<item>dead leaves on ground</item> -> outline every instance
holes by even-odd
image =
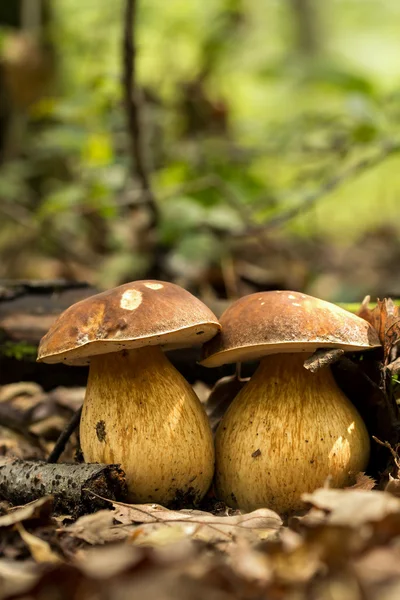
[[[48,512],[52,500],[48,498],[14,510],[11,519],[0,521],[0,537],[7,533],[18,537],[23,545],[20,555],[0,559],[0,600],[53,600],[55,592],[60,600],[127,600],[132,597],[160,600],[187,600],[208,597],[215,600],[268,598],[274,600],[329,600],[336,598],[355,600],[397,600],[400,587],[400,499],[387,492],[360,489],[336,490],[323,488],[303,497],[310,509],[304,514],[293,518],[285,526],[278,515],[265,508],[246,514],[215,515],[197,510],[172,511],[158,505],[109,504],[111,508],[83,517],[72,523],[67,519],[52,519]]]

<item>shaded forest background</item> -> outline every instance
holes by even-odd
[[[84,280],[99,287],[110,287],[130,280],[151,277],[173,280],[206,298],[231,298],[261,289],[298,289],[334,301],[360,301],[365,294],[400,297],[400,51],[399,38],[400,6],[397,0],[279,0],[176,0],[139,2],[131,25],[121,0],[18,0],[0,3],[0,278]],[[127,44],[134,44],[133,64],[128,63]],[[135,145],[135,126],[139,124],[141,137]]]

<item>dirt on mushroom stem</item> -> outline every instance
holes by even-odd
[[[204,496],[212,480],[214,465],[214,451],[211,431],[204,409],[191,387],[169,361],[159,347],[148,347],[133,350],[92,357],[80,429],[82,448],[86,462],[119,463],[127,474],[130,502],[157,502],[164,505],[176,504],[177,496],[184,497],[189,492],[194,503]]]

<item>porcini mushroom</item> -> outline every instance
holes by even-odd
[[[370,451],[369,437],[361,416],[337,385],[328,366],[313,374],[302,366],[307,354],[321,348],[341,348],[348,351],[366,350],[380,345],[376,332],[366,321],[330,303],[296,292],[276,291],[253,294],[242,298],[232,304],[220,318],[222,332],[204,345],[202,364],[209,367],[230,363],[261,359],[260,365],[250,380],[234,399],[219,425],[216,436],[216,494],[230,506],[251,510],[265,506],[282,513],[302,508],[301,495],[323,485],[329,477],[331,487],[342,487],[350,482],[351,476],[366,468]]]
[[[166,505],[178,498],[187,497],[196,502],[205,494],[212,480],[214,465],[214,451],[211,431],[205,412],[191,387],[165,356],[163,350],[200,344],[214,336],[220,328],[217,318],[201,301],[177,285],[158,281],[136,281],[96,295],[78,302],[62,313],[41,341],[37,360],[49,363],[63,362],[72,365],[90,364],[89,375],[80,428],[80,439],[85,460],[89,462],[118,463],[125,470],[131,502],[158,502]]]

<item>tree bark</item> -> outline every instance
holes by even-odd
[[[96,496],[100,496],[113,500],[125,500],[127,491],[125,475],[118,465],[84,464],[51,464],[40,462],[4,459],[0,464],[0,498],[9,502],[14,505],[22,505],[47,495],[54,496],[54,511],[59,514],[66,513],[75,516],[108,507],[109,503]]]

